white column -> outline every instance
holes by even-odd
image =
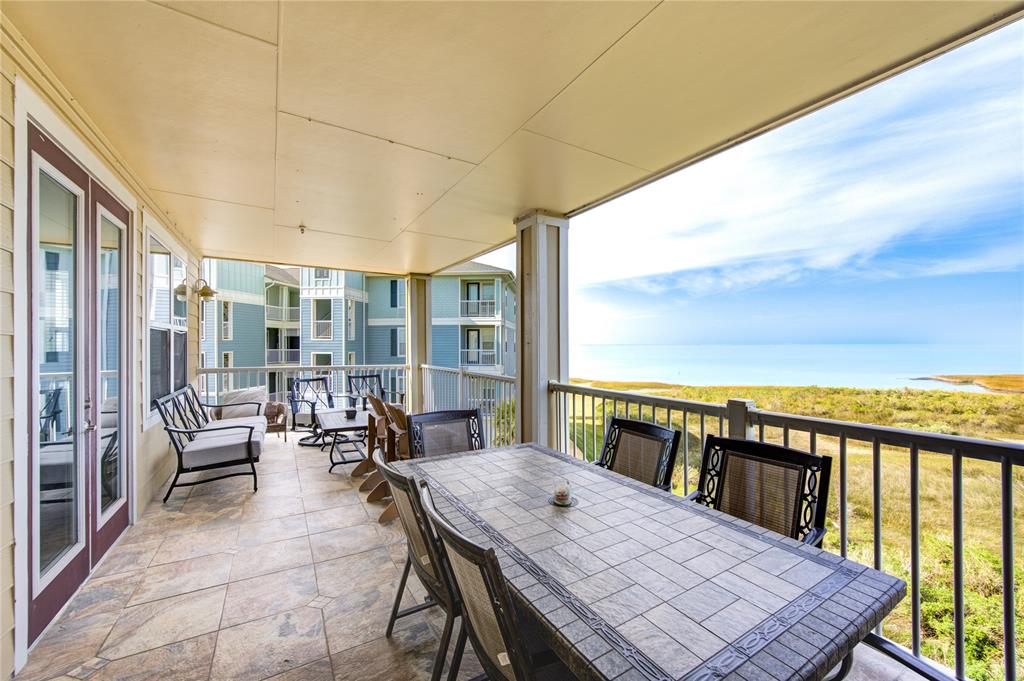
[[[423,386],[421,365],[429,363],[431,343],[431,277],[427,275],[414,275],[407,276],[406,283],[407,300],[406,305],[406,360],[410,368],[406,388],[408,413],[422,412],[424,403]]]
[[[554,444],[553,411],[548,394],[548,381],[568,379],[568,342],[567,307],[568,277],[567,256],[569,223],[566,218],[538,211],[533,211],[517,219],[517,254],[518,264],[517,289],[518,303],[517,336],[519,340],[517,351],[517,422],[519,437],[522,442],[535,442],[550,446]]]

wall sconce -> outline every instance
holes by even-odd
[[[199,278],[195,284],[195,288],[201,301],[207,302],[213,299],[218,294],[208,283],[205,279]]]
[[[175,299],[180,302],[185,302],[187,295],[187,287],[184,281],[174,288]]]

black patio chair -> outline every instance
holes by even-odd
[[[356,407],[357,396],[362,395],[364,391],[377,397],[384,402],[404,403],[404,392],[384,389],[382,375],[378,373],[359,374],[351,373],[346,376],[350,407]]]
[[[481,429],[481,414],[479,409],[440,411],[408,415],[410,457],[415,458],[441,455],[458,452],[483,449],[485,445]]]
[[[303,446],[321,446],[323,438],[316,419],[317,410],[334,409],[335,405],[328,378],[323,376],[308,378],[298,378],[292,379],[289,389],[289,403],[292,414],[292,431],[297,430],[297,416],[308,405],[310,422],[309,427],[310,435],[299,440],[299,444]]]
[[[831,459],[781,446],[755,441],[708,436],[705,443],[698,488],[687,498],[813,546],[820,547],[826,531],[825,522],[829,488]]]
[[[600,459],[598,465],[646,484],[670,491],[672,475],[681,432],[654,424],[614,417],[608,427]]]
[[[40,442],[49,442],[56,439],[56,430],[58,426],[59,416],[62,412],[60,402],[63,390],[61,386],[44,391],[44,397],[39,416],[40,428]]]
[[[515,606],[494,550],[477,545],[461,534],[440,515],[434,506],[428,488],[422,487],[421,492],[422,504],[440,541],[441,553],[451,570],[453,581],[462,604],[463,618],[454,653],[456,659],[461,657],[468,636],[488,679],[498,679],[522,681],[562,681],[576,678],[551,650],[544,645],[534,623]]]
[[[438,681],[442,673],[455,621],[461,614],[461,605],[447,565],[440,551],[439,544],[425,513],[415,479],[404,475],[389,464],[383,451],[378,449],[373,455],[374,462],[389,486],[398,517],[407,539],[407,558],[398,588],[385,635],[390,638],[396,620],[437,605],[445,611],[446,618],[432,672],[431,681]],[[430,596],[426,602],[401,610],[400,607],[410,569],[414,570],[419,580]],[[462,650],[452,660],[449,676],[454,679],[460,665]]]

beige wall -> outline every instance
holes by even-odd
[[[0,58],[3,73],[0,79],[0,628],[0,678],[13,672],[14,633],[14,585],[13,450],[13,370],[13,304],[14,144],[14,75],[4,53]]]
[[[69,93],[1,13],[0,26],[3,32],[0,41],[0,213],[0,678],[8,678],[14,671],[14,483],[13,479],[14,439],[14,330],[13,300],[15,295],[13,234],[14,230],[15,135],[25,134],[25,130],[15,130],[15,82],[23,80],[35,89],[92,154],[101,160],[107,170],[133,194],[131,205],[134,249],[133,324],[132,388],[137,407],[132,415],[135,438],[135,478],[134,493],[136,514],[142,512],[173,470],[174,462],[166,435],[158,425],[144,430],[148,409],[143,403],[145,371],[144,339],[145,327],[144,213],[158,215],[163,213],[151,198],[148,190]],[[198,364],[198,305],[193,293],[189,306],[189,375],[194,377]],[[198,276],[200,260],[191,245],[173,225],[164,224],[165,231],[187,252],[188,281],[191,285]]]

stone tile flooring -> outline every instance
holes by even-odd
[[[398,522],[380,526],[376,520],[384,504],[368,503],[356,489],[362,480],[347,477],[352,466],[339,467],[329,474],[326,453],[285,442],[271,435],[259,465],[259,493],[251,493],[251,478],[239,477],[175,491],[167,504],[153,503],[136,525],[127,531],[31,653],[17,681],[57,679],[198,681],[209,680],[343,681],[419,681],[428,678],[443,620],[438,608],[402,618],[390,640],[383,635],[405,556],[404,538]],[[860,645],[851,681],[919,678],[874,651]],[[469,649],[459,679],[469,679],[482,671]],[[412,575],[404,604],[421,603],[424,593]]]

